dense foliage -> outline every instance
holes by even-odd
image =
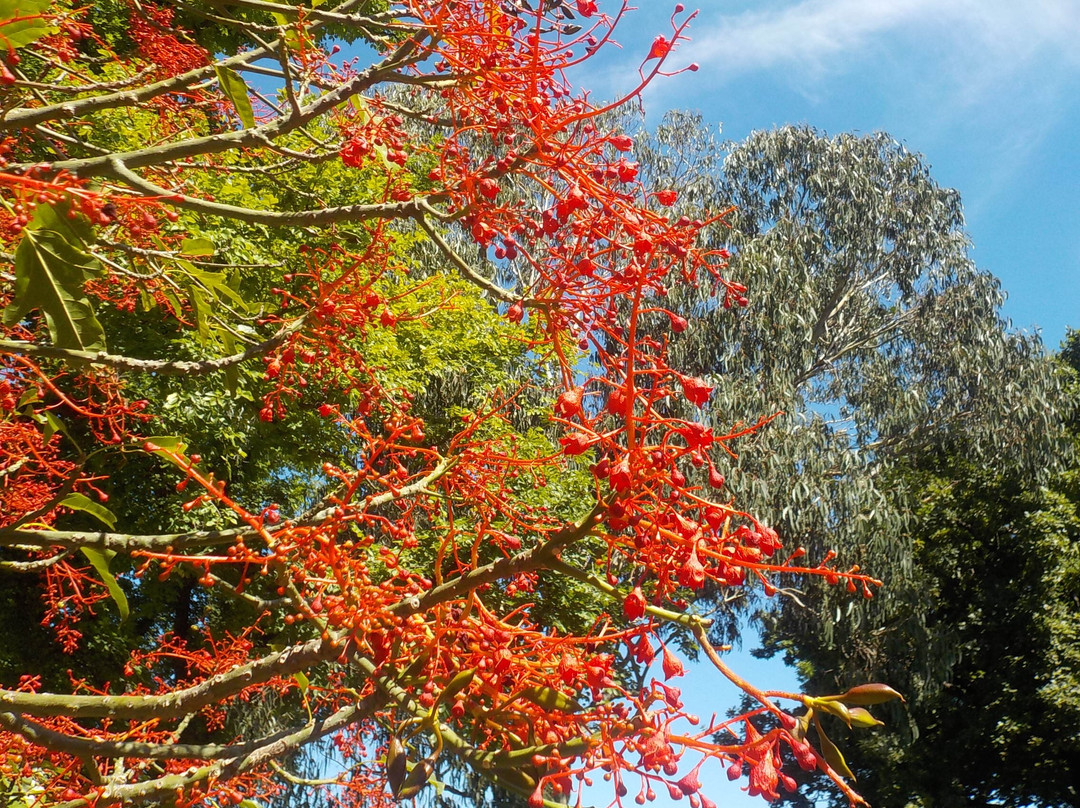
[[[605,16],[594,1],[330,0],[308,6],[258,0],[168,5],[0,0],[2,112],[0,153],[3,337],[0,341],[0,540],[4,604],[39,623],[22,644],[6,637],[0,662],[0,786],[11,805],[254,805],[292,787],[322,789],[347,806],[406,800],[464,768],[539,805],[561,804],[594,775],[610,781],[616,803],[634,791],[640,804],[662,790],[709,808],[697,775],[702,765],[722,766],[767,798],[794,786],[791,768],[819,769],[854,803],[846,765],[817,720],[829,713],[859,727],[875,723],[864,707],[895,697],[883,684],[823,697],[762,692],[730,670],[686,600],[710,586],[776,589],[781,573],[814,574],[870,597],[875,580],[824,555],[783,552],[776,532],[732,501],[721,478],[737,438],[751,435],[772,413],[700,416],[715,387],[669,358],[687,324],[678,289],[707,291],[711,311],[746,305],[748,289],[725,276],[726,251],[706,238],[726,211],[674,213],[678,190],[641,180],[631,138],[563,77],[607,42],[626,5]],[[701,720],[683,711],[670,627],[681,630],[754,701],[746,714]],[[641,62],[641,89],[665,71],[690,19],[680,4]],[[289,768],[306,747],[330,746],[341,766],[305,778]]]
[[[901,472],[906,486],[920,493],[920,503],[914,518],[914,572],[909,586],[923,595],[918,618],[938,637],[936,661],[898,623],[872,623],[854,637],[869,658],[863,669],[886,677],[914,695],[887,731],[854,742],[861,791],[876,805],[900,808],[911,805],[958,806],[992,802],[1012,806],[1076,806],[1080,801],[1080,621],[1080,472],[1074,460],[1044,485],[1007,465],[985,466],[955,454],[942,453],[921,459]],[[825,686],[846,674],[841,652],[805,637],[789,649],[803,661],[808,687]],[[1074,331],[1062,355],[1073,371],[1080,370],[1075,355],[1077,339]],[[1076,382],[1064,417],[1076,412]],[[1069,431],[1073,440],[1080,439],[1074,417]]]
[[[738,210],[708,237],[732,253],[728,272],[755,291],[749,307],[736,319],[690,288],[671,295],[697,311],[671,353],[681,365],[716,383],[714,413],[783,412],[743,445],[727,481],[750,511],[766,515],[782,536],[819,554],[831,548],[877,572],[887,583],[876,599],[856,605],[836,590],[791,580],[765,613],[769,653],[781,652],[804,673],[809,693],[861,678],[888,681],[908,696],[907,711],[893,709],[888,728],[850,740],[861,789],[873,805],[964,805],[998,798],[1011,804],[1075,804],[1076,699],[1075,602],[1076,530],[1068,417],[1076,405],[1065,375],[1033,336],[1016,333],[999,313],[1003,297],[996,280],[971,262],[959,194],[936,185],[925,161],[885,135],[828,135],[801,127],[785,127],[721,147],[694,115],[676,114],[636,148],[644,177],[680,188],[685,209],[713,198],[733,201]],[[1065,353],[1076,356],[1075,337]]]

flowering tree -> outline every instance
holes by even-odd
[[[0,534],[5,572],[41,587],[42,621],[67,653],[78,654],[104,612],[121,620],[157,586],[179,577],[253,615],[245,627],[197,619],[127,631],[122,676],[107,679],[72,670],[64,683],[30,668],[0,692],[0,774],[10,802],[28,805],[252,805],[291,784],[327,789],[341,804],[370,805],[416,797],[451,759],[538,805],[563,803],[597,771],[612,784],[614,802],[651,800],[659,788],[710,808],[697,780],[701,765],[721,765],[767,799],[794,783],[784,766],[821,769],[855,803],[843,758],[824,732],[828,715],[857,728],[877,723],[864,708],[898,695],[883,685],[861,685],[833,697],[761,691],[732,672],[685,600],[706,586],[775,588],[782,573],[816,574],[869,597],[874,580],[827,557],[807,562],[724,492],[723,461],[734,440],[768,421],[716,431],[698,423],[713,389],[669,364],[667,347],[688,322],[664,300],[673,284],[709,285],[719,303],[745,304],[747,289],[723,277],[725,253],[699,246],[699,232],[726,215],[668,216],[678,190],[642,186],[628,136],[601,125],[606,110],[569,86],[564,73],[608,43],[626,5],[607,16],[593,3],[457,0],[291,4],[253,0],[156,6],[134,1],[84,6],[46,0],[2,0],[2,235],[8,268],[2,276]],[[195,421],[173,396],[210,389],[254,400],[264,437],[327,458],[317,473],[290,457],[266,480],[304,477],[302,497],[285,507],[230,481],[227,443],[204,462],[192,437],[235,429],[228,422],[178,435],[160,426]],[[684,667],[660,637],[664,625],[688,631],[715,668],[755,702],[746,715],[703,720],[685,713],[675,681]],[[423,339],[425,327],[472,342],[475,359],[504,344],[499,384],[477,384],[444,412],[424,402],[425,365],[448,360]],[[543,590],[562,580],[591,591],[609,606],[570,626],[546,618]],[[281,763],[298,748],[329,741],[347,764],[322,780],[304,780]],[[680,5],[641,63],[640,89],[662,74],[691,17]],[[112,500],[133,467],[146,477],[166,475],[185,500],[174,513],[154,496]],[[547,433],[530,422],[547,401]],[[268,705],[278,720],[243,721]],[[707,473],[708,487],[687,482],[693,468]]]

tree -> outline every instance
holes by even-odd
[[[681,190],[682,213],[713,198],[733,203],[736,212],[711,233],[713,247],[731,250],[728,276],[748,287],[746,307],[734,317],[702,290],[673,289],[677,307],[698,306],[671,354],[680,366],[717,384],[712,411],[726,414],[782,413],[746,442],[726,482],[748,509],[818,557],[832,547],[885,579],[881,596],[859,606],[822,586],[783,585],[779,602],[764,610],[768,653],[782,652],[803,673],[809,693],[855,679],[887,680],[908,696],[909,712],[891,711],[901,736],[880,733],[858,742],[856,770],[872,804],[903,806],[917,794],[928,806],[1007,798],[1011,804],[1075,802],[1070,767],[1053,763],[1075,747],[1075,706],[1063,697],[1076,669],[1067,652],[1073,632],[1058,616],[1072,609],[1075,530],[1068,497],[1072,450],[1064,426],[1071,405],[1062,374],[1036,338],[1016,333],[1002,317],[999,282],[971,262],[959,194],[936,185],[924,160],[885,135],[830,137],[805,127],[784,127],[720,148],[695,116],[675,114],[650,138],[637,140],[643,177]],[[1014,645],[1008,666],[1002,662],[1004,641]]]
[[[911,637],[897,637],[888,643],[888,660],[880,647],[874,672],[915,694],[892,731],[854,742],[861,791],[875,804],[888,807],[914,805],[958,806],[991,801],[1006,805],[1074,806],[1080,803],[1080,699],[1080,664],[1076,612],[1080,597],[1080,495],[1075,459],[1046,486],[1008,466],[987,467],[944,452],[902,470],[906,486],[921,493],[920,507],[914,519],[917,532],[912,586],[923,593],[922,620],[939,635],[948,654],[945,677],[926,684],[922,649],[915,648]],[[795,650],[810,672],[807,687],[827,686],[838,666],[835,650],[802,640]],[[1076,331],[1071,333],[1062,356],[1075,372]],[[875,626],[863,644],[881,643],[882,630]],[[1070,434],[1077,440],[1075,419]]]
[[[329,788],[343,804],[380,804],[417,796],[453,759],[538,806],[560,804],[591,772],[602,771],[620,797],[640,785],[639,803],[660,787],[709,808],[696,774],[706,762],[749,774],[751,791],[770,797],[794,784],[783,764],[821,769],[855,803],[834,746],[776,703],[787,698],[815,713],[855,714],[896,694],[881,684],[829,697],[762,692],[730,671],[685,599],[708,583],[734,585],[802,571],[870,590],[876,581],[857,570],[780,554],[776,533],[732,502],[686,480],[693,467],[717,471],[716,455],[751,428],[709,429],[697,417],[713,387],[672,365],[656,325],[678,334],[686,322],[665,300],[682,283],[711,285],[725,301],[744,292],[723,276],[723,254],[699,239],[721,217],[671,217],[676,191],[640,182],[629,136],[602,124],[605,111],[568,86],[562,72],[604,46],[621,14],[603,16],[595,3],[456,0],[190,3],[177,10],[145,3],[8,0],[0,5],[2,101],[3,299],[0,541],[6,573],[39,583],[42,623],[72,656],[101,638],[108,659],[85,653],[64,679],[55,659],[6,652],[0,716],[0,776],[9,803],[28,805],[252,805],[292,785]],[[666,624],[689,631],[716,668],[756,701],[749,713],[703,725],[683,711],[678,689],[650,675],[656,657],[667,680],[683,673],[677,655],[657,642]],[[691,17],[680,6],[643,60],[641,88],[661,74]],[[308,780],[287,768],[292,754],[323,741],[338,749],[344,770]],[[550,600],[588,589],[584,615]]]
[[[782,600],[785,641],[823,641],[845,659],[844,674],[864,673],[876,664],[855,638],[865,623],[897,625],[897,633],[918,636],[928,681],[942,681],[944,658],[932,632],[919,623],[921,593],[908,585],[914,557],[910,517],[921,493],[890,470],[942,450],[1046,480],[1060,467],[1069,450],[1061,419],[1065,398],[1063,381],[1037,338],[1013,331],[999,312],[1003,297],[997,278],[979,270],[970,257],[959,194],[936,185],[924,160],[884,134],[828,136],[804,127],[784,127],[723,148],[712,140],[698,117],[678,112],[650,138],[637,141],[643,176],[658,184],[682,187],[681,204],[692,206],[718,199],[735,206],[731,217],[708,231],[711,247],[731,252],[728,275],[750,291],[718,302],[705,287],[672,290],[673,305],[696,312],[671,349],[680,366],[717,384],[710,411],[750,422],[764,412],[778,417],[747,439],[725,482],[788,541],[819,555],[832,548],[887,579],[886,595],[856,607],[828,588],[814,590],[815,609],[802,608],[803,592]],[[726,307],[746,303],[733,317]]]

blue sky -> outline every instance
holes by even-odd
[[[654,124],[668,108],[697,109],[728,138],[741,139],[753,130],[791,123],[808,124],[831,133],[886,131],[927,158],[938,183],[961,191],[976,264],[1000,278],[1009,297],[1004,310],[1019,330],[1040,330],[1045,344],[1055,350],[1069,326],[1080,327],[1080,47],[1080,2],[1071,0],[700,0],[690,37],[673,56],[672,68],[698,62],[699,71],[659,80],[643,96],[649,121]],[[584,75],[595,99],[613,97],[635,86],[638,66],[655,35],[671,31],[667,21],[675,3],[639,0],[640,6],[616,32],[623,49],[605,51]],[[687,679],[686,701],[707,720],[710,711],[724,712],[735,696],[712,669],[696,667]],[[793,673],[777,662],[762,662],[736,651],[729,661],[759,686],[795,689]],[[724,808],[765,805],[761,798],[749,798],[714,765],[701,772],[707,791]],[[602,790],[589,793],[597,805],[606,804]],[[617,3],[608,0],[601,9],[612,11]]]
[[[653,122],[668,108],[697,109],[728,138],[740,139],[752,130],[802,122],[832,133],[886,131],[928,159],[937,182],[961,191],[977,265],[1001,278],[1009,299],[1004,310],[1018,329],[1040,328],[1047,347],[1056,348],[1068,325],[1080,325],[1080,53],[1080,2],[1073,0],[887,0],[702,0],[687,42],[673,55],[672,67],[698,62],[700,71],[658,80],[645,94],[646,111]],[[589,73],[588,82],[598,97],[609,97],[634,85],[640,61],[656,33],[665,33],[674,3],[641,0],[616,33],[623,50],[609,49]]]

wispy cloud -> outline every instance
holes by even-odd
[[[958,53],[981,64],[1021,62],[1041,52],[1050,51],[1077,66],[1080,62],[1076,42],[1080,34],[1080,4],[1073,0],[1028,0],[1019,4],[1013,0],[803,0],[784,7],[726,16],[713,12],[705,16],[709,28],[698,26],[696,40],[687,50],[689,56],[729,77],[748,71],[776,68],[804,71],[812,76],[843,69],[879,40],[899,34],[915,35],[955,49]]]

